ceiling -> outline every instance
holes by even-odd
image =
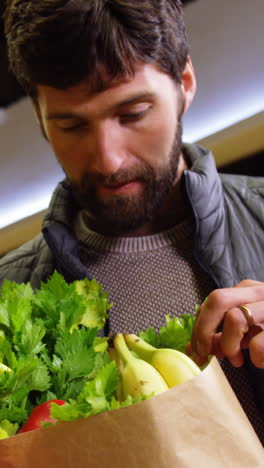
[[[206,137],[209,145],[211,136],[219,135],[222,129],[233,128],[234,124],[252,116],[255,123],[256,117],[259,125],[263,125],[264,97],[263,25],[264,11],[264,0],[258,0],[201,0],[185,1],[185,19],[188,31],[192,58],[196,72],[198,87],[196,97],[184,120],[184,139],[191,142],[200,140]],[[14,78],[8,71],[5,55],[5,46],[0,27],[0,143],[0,228],[46,208],[55,185],[63,176],[50,148],[42,136],[35,120],[30,100],[24,96],[22,91]]]

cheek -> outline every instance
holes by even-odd
[[[162,117],[157,117],[152,120],[151,125],[138,137],[138,154],[142,156],[147,163],[153,167],[162,168],[167,165],[170,159],[172,147],[174,143],[176,130],[176,120],[174,116],[166,116]]]
[[[52,147],[58,161],[63,168],[67,175],[73,180],[78,180],[83,169],[84,160],[82,156],[83,151],[79,141],[77,144],[76,140],[73,141],[66,136],[60,135],[59,136],[54,132],[49,132],[49,141]]]

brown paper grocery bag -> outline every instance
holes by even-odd
[[[264,450],[240,405],[216,359],[214,357],[211,362],[201,374],[193,379],[146,401],[124,408],[107,412],[84,419],[22,434],[0,441],[0,468],[113,468],[221,468],[264,468]]]

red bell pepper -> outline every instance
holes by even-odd
[[[48,401],[43,403],[35,407],[30,414],[27,420],[24,424],[19,430],[18,433],[22,433],[42,428],[41,423],[44,422],[50,422],[54,423],[57,421],[51,417],[50,413],[51,409],[51,403],[53,402],[59,405],[62,405],[66,403],[64,400],[50,400]]]

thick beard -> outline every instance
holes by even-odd
[[[154,220],[158,212],[172,193],[173,185],[177,175],[182,146],[182,131],[181,118],[179,118],[176,132],[173,144],[170,153],[169,164],[160,174],[156,174],[152,168],[146,164],[141,162],[130,170],[125,172],[116,173],[112,176],[104,176],[92,174],[85,174],[82,178],[81,182],[77,184],[72,182],[70,184],[74,197],[80,206],[87,211],[90,228],[104,235],[113,236],[125,235],[131,231],[135,230]],[[116,196],[108,200],[102,200],[97,197],[96,190],[96,184],[106,184],[106,185],[127,183],[135,180],[143,182],[144,189],[138,197],[126,195]]]

